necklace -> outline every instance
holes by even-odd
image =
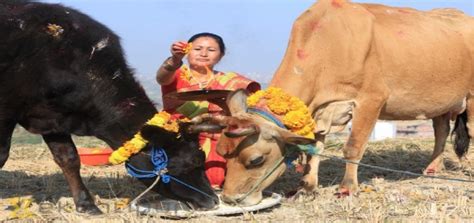
[[[207,73],[204,75],[199,74],[199,73],[188,68],[186,71],[189,72],[189,80],[190,82],[198,85],[200,89],[202,89],[208,87],[209,83],[215,78],[214,72],[210,70],[210,69],[206,67]],[[204,76],[204,78],[202,77],[203,76]]]

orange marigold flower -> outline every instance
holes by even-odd
[[[186,54],[187,54],[191,51],[192,47],[192,43],[187,43],[185,47],[183,49],[183,53]]]

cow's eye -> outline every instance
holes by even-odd
[[[249,163],[249,167],[253,167],[261,165],[264,161],[264,156],[259,156],[252,158]]]

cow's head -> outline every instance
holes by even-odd
[[[238,203],[244,205],[252,205],[258,203],[262,198],[262,191],[283,174],[286,168],[285,162],[280,162],[286,152],[286,147],[290,144],[305,144],[314,143],[314,140],[300,136],[278,126],[259,115],[247,112],[246,100],[247,96],[244,90],[238,90],[229,95],[226,103],[232,116],[202,116],[203,119],[209,119],[226,127],[218,142],[217,149],[218,153],[227,159],[227,170],[222,199],[227,203]]]
[[[179,133],[171,132],[159,127],[147,125],[142,128],[141,133],[142,137],[150,142],[143,150],[130,158],[129,163],[136,168],[143,170],[152,171],[154,168],[150,155],[152,147],[156,147],[163,148],[167,155],[168,159],[167,169],[169,175],[185,183],[185,184],[172,179],[166,184],[162,180],[152,189],[166,197],[186,202],[191,205],[193,209],[200,210],[207,210],[216,206],[219,202],[218,198],[215,194],[205,174],[205,154],[200,148],[198,141],[198,132],[203,131],[211,132],[214,131],[221,131],[220,126],[201,124],[203,125],[181,124]],[[144,178],[140,179],[145,185],[149,186],[156,180],[156,176],[152,178]],[[190,186],[191,186],[202,192],[195,191]]]

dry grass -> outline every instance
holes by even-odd
[[[380,222],[385,221],[450,221],[474,221],[474,183],[451,182],[443,180],[420,178],[359,167],[359,179],[361,183],[361,192],[357,195],[339,199],[334,194],[343,175],[344,165],[335,161],[323,159],[320,168],[320,186],[318,194],[311,196],[305,196],[295,201],[284,200],[281,205],[271,210],[255,213],[225,217],[214,216],[185,219],[189,222],[260,221],[284,222],[345,221]],[[65,181],[60,170],[53,161],[45,145],[41,144],[17,144],[12,147],[10,158],[0,173],[0,221],[8,219],[12,212],[10,203],[12,197],[32,198],[33,202],[29,209],[26,209],[31,216],[22,220],[33,221],[84,222],[129,222],[172,221],[156,217],[139,215],[126,209],[117,210],[113,207],[124,198],[135,198],[144,188],[138,181],[126,175],[123,166],[101,167],[82,167],[81,172],[86,185],[94,195],[100,208],[108,214],[100,216],[86,216],[75,213],[72,199]],[[370,143],[362,162],[395,169],[420,173],[427,164],[433,147],[433,139],[400,139]],[[473,179],[474,168],[472,151],[469,159],[461,166],[448,144],[444,162],[446,169],[439,175],[456,178]],[[269,189],[282,194],[297,187],[300,175],[290,170]],[[76,143],[80,145],[100,144],[99,141],[89,138],[76,138]],[[341,155],[340,144],[326,149],[325,154]]]

